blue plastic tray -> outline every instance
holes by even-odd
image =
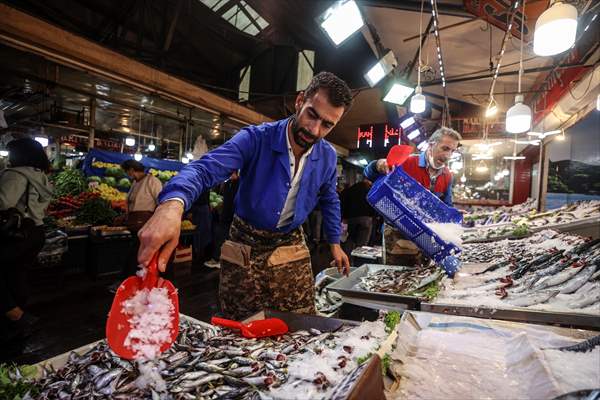
[[[460,262],[455,256],[461,252],[460,248],[443,240],[424,224],[433,222],[462,224],[462,214],[455,209],[448,206],[406,173],[402,168],[396,168],[393,172],[375,182],[368,194],[367,199],[377,212],[384,217],[385,221],[396,228],[407,238],[412,241],[428,256],[444,268],[447,274],[452,277],[460,266]]]

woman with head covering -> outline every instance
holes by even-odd
[[[24,311],[27,299],[26,273],[35,261],[45,241],[43,222],[45,211],[52,198],[52,188],[46,175],[50,168],[50,164],[41,144],[30,138],[12,140],[7,146],[9,153],[9,167],[0,172],[0,252],[3,256],[0,271],[0,336],[0,342],[11,341],[18,337],[37,319]]]

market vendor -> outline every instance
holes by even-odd
[[[168,182],[160,196],[160,204],[152,217],[139,233],[141,244],[138,259],[141,264],[147,265],[153,254],[160,249],[159,268],[164,271],[166,260],[177,245],[181,215],[203,191],[225,180],[236,170],[240,170],[240,182],[235,204],[235,215],[230,231],[230,239],[222,245],[219,297],[222,310],[229,317],[240,318],[266,308],[303,313],[314,313],[314,291],[310,257],[300,226],[318,203],[323,213],[324,225],[334,261],[339,270],[349,271],[349,259],[340,246],[341,217],[339,199],[336,192],[337,174],[337,157],[334,148],[323,139],[337,124],[352,103],[352,96],[347,84],[332,73],[322,71],[314,77],[305,91],[299,93],[295,101],[295,114],[286,119],[243,128],[228,142],[188,165],[175,177]]]
[[[152,215],[158,204],[158,196],[162,189],[162,183],[158,178],[146,172],[143,164],[130,158],[122,163],[121,167],[124,171],[131,179],[132,183],[127,196],[127,212],[125,224],[132,234],[133,238],[130,257],[125,269],[122,273],[124,277],[128,276],[136,272],[137,264],[137,251],[139,244],[137,233]],[[117,282],[110,287],[112,291],[121,283]]]
[[[453,207],[452,194],[453,177],[448,165],[452,153],[456,151],[462,138],[458,132],[450,128],[443,127],[436,130],[428,140],[429,145],[426,150],[417,155],[411,155],[402,165],[404,171],[422,185],[433,193],[449,206]],[[385,223],[384,230],[384,263],[390,265],[402,265],[409,266],[422,264],[424,261],[421,253],[417,246],[405,238],[395,229]],[[368,179],[373,181],[386,174],[392,170],[384,158],[370,162],[364,169],[364,174]]]

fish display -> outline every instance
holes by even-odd
[[[437,292],[437,285],[443,274],[434,264],[425,267],[409,268],[385,268],[370,272],[364,276],[360,277],[360,281],[355,285],[356,289],[368,291],[429,298],[434,297]]]
[[[316,393],[325,393],[333,389],[335,377],[326,375],[339,368],[340,377],[346,375],[358,365],[355,359],[378,347],[381,337],[363,332],[364,327],[344,326],[335,332],[321,332],[315,329],[291,332],[276,338],[246,339],[227,329],[199,325],[182,320],[180,324],[180,334],[172,347],[157,359],[150,362],[131,362],[120,358],[111,351],[103,339],[83,354],[70,353],[67,362],[62,368],[55,370],[51,367],[45,367],[42,376],[36,383],[39,393],[36,399],[84,399],[99,398],[122,399],[271,399],[271,390],[288,391],[287,385],[307,386]],[[343,360],[336,355],[335,364],[322,371],[313,365],[308,371],[302,371],[304,379],[289,380],[290,375],[299,374],[290,369],[290,364],[299,358],[308,356],[304,353],[318,354],[326,349],[345,355]],[[362,334],[362,339],[353,337]]]
[[[533,211],[524,211],[520,208],[521,212],[496,211],[490,214],[466,215],[464,219],[466,226],[473,229],[466,229],[462,236],[464,242],[473,242],[491,240],[497,238],[526,236],[532,232],[549,227],[581,221],[592,221],[600,217],[600,200],[582,201],[569,204],[560,208],[540,213]]]
[[[600,216],[600,201],[595,200],[574,202],[546,212],[537,213],[536,209],[536,203],[534,199],[521,204],[509,207],[500,207],[496,209],[485,212],[473,212],[464,216],[463,223],[464,227],[476,227],[504,223],[513,222],[525,218],[535,226],[545,223],[556,224],[570,222],[574,220],[587,218],[596,216]]]
[[[341,307],[343,300],[341,295],[334,291],[327,290],[326,286],[335,281],[338,280],[328,275],[325,275],[315,283],[315,305],[318,314],[324,316],[331,316]]]
[[[495,308],[505,308],[522,307],[550,311],[600,314],[600,239],[592,240],[579,236],[560,233],[553,230],[543,230],[526,239],[514,240],[505,240],[493,243],[466,244],[461,255],[462,263],[481,263],[481,268],[468,271],[464,270],[453,279],[443,279],[441,283],[442,288],[435,302],[449,304],[464,304],[472,306],[485,306]]]

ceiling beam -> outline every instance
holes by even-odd
[[[174,14],[171,20],[163,46],[162,50],[164,54],[169,50],[173,37],[175,30],[176,25],[179,17],[183,2],[183,0],[178,0],[176,5]]]
[[[525,69],[522,74],[536,73],[558,69],[579,68],[581,67],[586,68],[590,68],[595,65],[586,65],[579,63],[572,64],[567,64],[560,66],[550,66]],[[459,78],[447,78],[446,81],[447,84],[454,83],[458,83],[471,81],[476,80],[492,78],[495,74],[492,73],[488,74],[472,76],[468,76]],[[519,71],[517,70],[515,71],[510,71],[500,72],[498,75],[499,77],[504,76],[509,76],[518,75]],[[422,83],[422,87],[441,85],[441,80],[435,80],[427,83]]]
[[[360,5],[364,6],[385,8],[408,11],[420,12],[421,6],[421,1],[411,0],[361,0]],[[437,6],[438,12],[442,15],[446,15],[467,18],[473,18],[473,15],[465,10],[461,4],[456,4],[438,3]],[[431,3],[426,1],[423,3],[423,11],[431,14]]]
[[[0,26],[0,42],[44,57],[67,66],[87,71],[116,81],[150,94],[161,96],[189,107],[193,107],[216,113],[224,114],[242,123],[257,124],[271,119],[263,115],[197,86],[139,62],[43,21],[8,6],[0,3],[0,18],[3,22]]]

